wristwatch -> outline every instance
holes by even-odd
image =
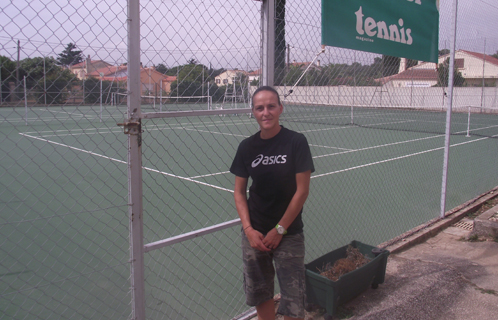
[[[277,224],[275,228],[276,228],[278,234],[283,235],[285,235],[287,232],[287,230],[282,226],[278,224]]]

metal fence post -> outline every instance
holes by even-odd
[[[260,85],[265,85],[274,86],[275,54],[275,0],[264,0],[261,8],[262,12],[262,23],[261,27],[262,35],[262,72],[261,76],[262,80]]]
[[[450,137],[451,129],[451,117],[453,97],[454,77],[454,67],[455,57],[456,39],[457,17],[458,1],[459,0],[455,0],[453,6],[453,25],[451,41],[450,48],[450,56],[448,86],[448,97],[447,101],[446,122],[445,135],[444,158],[443,162],[442,185],[441,191],[440,214],[441,219],[445,217],[446,198],[447,182],[448,167],[449,157]]]
[[[140,88],[140,9],[139,0],[128,0],[128,79],[127,83],[128,95],[127,108],[128,106],[128,119],[125,125],[125,130],[128,134],[128,187],[129,209],[130,251],[130,272],[132,307],[132,319],[145,320],[145,295],[144,272],[143,222],[142,173],[141,146],[141,131]]]

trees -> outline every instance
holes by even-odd
[[[155,70],[161,73],[166,74],[167,74],[167,73],[169,69],[162,63],[159,64],[154,66]]]
[[[72,43],[69,43],[66,47],[58,56],[57,60],[58,64],[64,67],[66,67],[82,62],[84,58],[83,59],[82,51],[78,50],[76,50],[76,45]]]
[[[383,55],[382,60],[383,64],[382,73],[383,77],[393,75],[398,73],[400,65],[400,60],[402,60],[398,57]]]
[[[117,82],[105,80],[102,81],[102,92],[100,86],[100,79],[90,77],[84,81],[84,90],[85,94],[84,98],[84,102],[88,104],[95,104],[99,103],[101,98],[102,93],[102,99],[103,103],[109,103],[113,93],[117,93],[121,91]]]
[[[438,75],[438,80],[436,86],[441,87],[447,87],[449,83],[449,58],[447,58],[443,63],[439,64],[437,71]],[[454,67],[453,73],[454,72],[453,82],[454,86],[465,86],[465,80],[460,72]]]
[[[445,55],[450,53],[450,50],[448,49],[442,49],[438,51],[438,55],[440,56]]]
[[[301,75],[303,71],[300,66],[292,65],[290,66],[289,66],[288,70],[284,78],[283,79],[283,83],[289,85],[293,86],[299,78]],[[304,85],[301,83],[297,85]]]
[[[178,80],[181,82],[186,81],[197,82],[201,83],[204,77],[204,81],[208,78],[208,74],[207,69],[204,65],[195,64],[191,64],[191,63],[181,67],[178,74]]]
[[[27,89],[31,90],[38,103],[44,104],[45,102],[48,104],[61,104],[65,103],[73,84],[76,80],[74,74],[68,70],[64,69],[57,65],[57,61],[52,57],[35,57],[33,58],[26,58],[21,61],[19,73],[21,79],[26,77],[26,85]]]
[[[171,96],[201,96],[204,90],[203,86],[208,80],[208,75],[207,68],[203,65],[195,64],[195,60],[191,59],[188,64],[178,67],[177,80],[172,83],[171,88]]]
[[[2,94],[0,98],[0,102],[4,101],[9,99],[10,91],[9,82],[16,82],[16,75],[15,71],[16,67],[16,63],[5,56],[0,56],[0,74],[1,92]]]
[[[491,55],[493,57],[498,59],[498,50],[495,54]]]

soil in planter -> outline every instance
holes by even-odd
[[[357,249],[349,245],[346,251],[347,255],[346,258],[342,258],[334,262],[334,264],[328,263],[319,271],[321,275],[333,281],[337,281],[341,276],[345,274],[355,270],[368,263],[370,260]]]

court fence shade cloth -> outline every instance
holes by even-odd
[[[440,0],[439,55],[437,64],[390,57],[330,46],[311,64],[321,47],[321,0],[221,1],[115,1],[107,0],[73,1],[62,7],[57,0],[40,2],[18,1],[1,2],[0,57],[0,185],[0,319],[138,319],[137,301],[143,301],[145,319],[232,319],[247,311],[242,285],[240,226],[233,199],[234,177],[228,171],[239,142],[259,129],[250,114],[250,95],[263,81],[262,75],[269,62],[264,19],[275,19],[273,80],[284,105],[282,125],[307,136],[316,169],[312,176],[310,194],[303,213],[307,263],[354,240],[377,245],[439,216],[448,88],[448,66],[452,0]],[[451,209],[498,185],[498,119],[496,39],[498,9],[487,1],[459,1],[457,50],[446,208]],[[136,255],[138,251],[143,258],[143,282],[137,284]],[[138,220],[143,221],[141,245],[137,246],[133,234]],[[273,4],[274,16],[268,16],[265,5]],[[128,19],[129,11],[141,14],[139,19]],[[141,203],[141,216],[134,216],[134,208]],[[302,75],[292,94],[283,97]],[[135,190],[142,190],[137,201]]]

